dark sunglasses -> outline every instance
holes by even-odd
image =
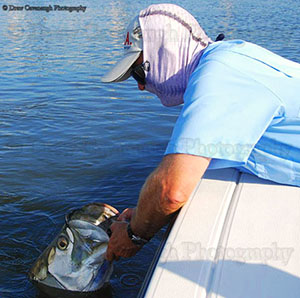
[[[145,70],[144,63],[142,64],[140,64],[134,67],[131,72],[131,75],[139,84],[146,85],[145,74]]]

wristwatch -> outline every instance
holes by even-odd
[[[149,242],[149,240],[144,239],[139,236],[133,234],[133,231],[132,231],[130,223],[129,223],[127,227],[127,230],[128,236],[134,244],[138,246],[142,246]]]

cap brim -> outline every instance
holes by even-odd
[[[133,64],[138,58],[139,57],[141,52],[137,51],[138,52],[131,52],[125,55],[121,60],[116,63],[116,65],[103,76],[101,77],[101,81],[106,83],[111,82],[120,82],[125,80],[129,78],[131,74],[131,67]]]

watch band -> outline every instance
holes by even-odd
[[[127,230],[128,236],[134,244],[138,246],[142,246],[149,242],[149,240],[144,239],[139,236],[135,235],[134,234],[131,228],[130,222],[127,227]]]

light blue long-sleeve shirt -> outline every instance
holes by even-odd
[[[209,169],[233,167],[250,172],[260,177],[280,183],[300,186],[300,64],[290,61],[254,44],[239,40],[215,42],[205,50],[197,67],[191,76],[184,97],[184,105],[176,124],[165,154],[178,153],[183,153],[208,157],[213,159],[210,164]]]

